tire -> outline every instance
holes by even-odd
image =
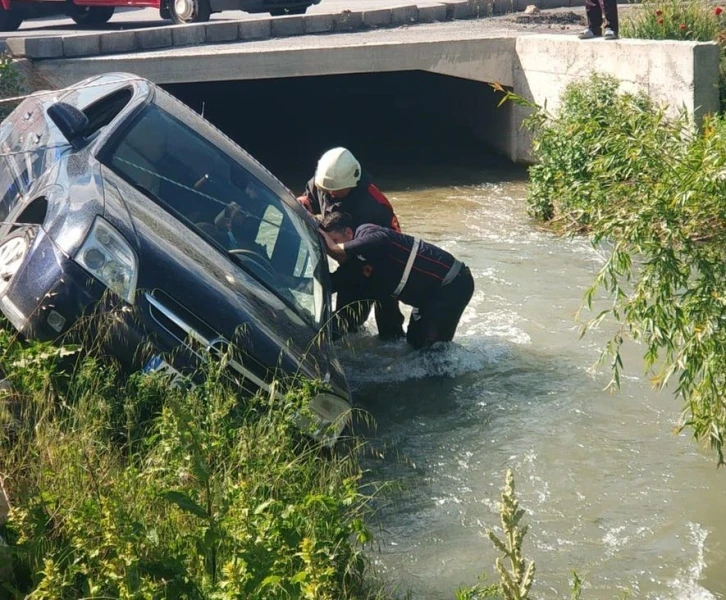
[[[271,16],[299,15],[305,14],[310,5],[304,5],[291,8],[276,8],[269,11]]]
[[[115,7],[99,6],[83,6],[73,5],[70,17],[79,25],[85,26],[98,25],[108,22],[114,14]]]
[[[0,7],[0,31],[4,31],[8,32],[17,30],[23,22],[23,17],[16,11],[12,9],[6,10]]]
[[[176,24],[180,24],[204,22],[208,21],[211,13],[209,0],[169,0],[169,14],[172,21]]]
[[[0,242],[0,298],[4,295],[8,287],[25,260],[39,231],[39,226],[35,225],[25,225],[13,230],[4,237]]]

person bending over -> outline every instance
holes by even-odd
[[[371,223],[400,232],[399,222],[388,199],[375,185],[368,174],[362,171],[360,163],[349,150],[339,147],[326,151],[319,160],[314,176],[308,181],[304,194],[297,199],[312,215],[320,215],[324,218],[334,213],[345,212],[351,215],[355,227],[365,223]],[[367,319],[373,303],[365,298],[366,282],[357,269],[342,266],[338,276],[339,284],[336,302],[336,317],[333,323],[334,337],[338,337],[344,333],[356,331]],[[375,313],[380,339],[391,339],[403,336],[403,318],[396,300],[392,298],[385,298],[375,302]]]
[[[423,348],[439,341],[452,341],[462,314],[473,294],[474,282],[469,268],[445,250],[414,237],[373,224],[363,224],[354,228],[352,217],[345,213],[333,213],[324,219],[320,228],[329,255],[342,265],[355,264],[366,279],[368,296],[374,300],[393,298],[413,307],[406,334],[407,342],[416,348]],[[339,268],[332,276],[334,289]]]

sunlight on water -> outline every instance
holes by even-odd
[[[372,555],[381,572],[417,598],[450,599],[459,585],[473,585],[482,571],[491,576],[495,553],[485,535],[485,528],[498,529],[497,505],[506,470],[512,468],[530,529],[524,553],[538,563],[534,597],[569,598],[569,576],[575,570],[585,582],[584,598],[610,599],[619,597],[673,600],[719,599],[726,592],[724,496],[724,473],[716,470],[714,457],[699,448],[686,433],[674,434],[681,405],[668,393],[655,393],[642,375],[639,349],[628,348],[623,389],[613,394],[603,390],[608,380],[606,369],[591,370],[612,326],[580,339],[577,312],[584,292],[605,258],[582,240],[561,240],[538,230],[526,217],[523,180],[497,184],[497,175],[482,173],[480,183],[389,194],[405,230],[445,247],[470,266],[478,286],[453,343],[422,352],[409,349],[404,342],[380,343],[375,337],[375,324],[341,344],[341,352],[357,402],[375,418],[378,427],[369,437],[383,458],[368,459],[372,480],[397,482],[399,491],[377,499],[380,552]]]

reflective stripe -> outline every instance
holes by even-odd
[[[455,260],[452,266],[442,281],[441,285],[444,286],[450,284],[458,275],[463,265],[459,260]]]
[[[393,297],[398,297],[403,290],[406,284],[419,249],[421,241],[419,238],[413,238],[412,248],[410,253],[401,279],[398,285],[392,294]]]

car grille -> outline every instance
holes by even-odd
[[[248,356],[242,356],[239,348],[235,347],[226,339],[160,289],[145,293],[151,317],[161,329],[165,331],[177,341],[181,347],[203,361],[209,358],[218,360],[225,356],[227,361],[227,370],[239,386],[251,393],[261,389],[269,392],[270,386],[265,379],[269,377],[265,368]],[[245,365],[256,366],[254,370],[265,375],[259,376]]]

